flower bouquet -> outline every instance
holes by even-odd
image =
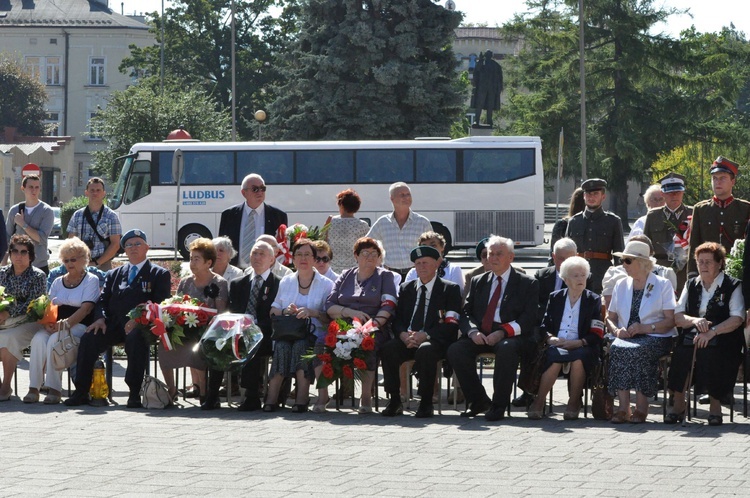
[[[58,307],[50,299],[47,295],[41,295],[29,303],[26,314],[29,320],[33,322],[35,321],[41,324],[51,324],[57,322],[57,315]]]
[[[200,350],[203,354],[210,368],[224,371],[238,367],[253,358],[263,338],[263,334],[251,315],[232,313],[222,313],[214,318],[200,340]]]
[[[292,249],[297,240],[301,238],[307,238],[311,240],[319,240],[323,239],[330,225],[327,225],[322,228],[316,226],[309,228],[301,223],[297,223],[288,227],[282,224],[277,230],[276,237],[282,253],[281,256],[281,263],[286,266],[291,266],[292,262]]]
[[[725,272],[728,275],[734,278],[741,280],[743,279],[743,268],[744,270],[743,262],[745,247],[745,241],[740,239],[736,239],[727,257]]]
[[[355,317],[350,324],[342,319],[337,319],[330,322],[325,340],[324,352],[315,355],[312,351],[303,358],[312,359],[316,357],[323,362],[321,374],[318,379],[316,388],[321,389],[326,388],[337,379],[353,379],[357,370],[367,370],[366,358],[374,351],[375,346],[374,333],[377,329],[376,324],[369,319],[364,325]]]
[[[15,302],[15,298],[5,292],[5,287],[0,285],[0,312],[7,310],[11,304]]]
[[[217,314],[217,310],[208,307],[202,302],[187,295],[170,297],[159,304],[149,302],[138,305],[128,313],[128,317],[134,320],[140,328],[150,330],[154,336],[160,340],[165,349],[172,350],[175,345],[183,345],[185,341],[198,340],[206,329],[210,319]]]

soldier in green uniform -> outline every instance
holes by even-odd
[[[696,263],[693,257],[694,249],[705,242],[718,242],[729,252],[735,240],[744,237],[746,227],[750,218],[750,202],[732,197],[732,191],[740,165],[720,156],[713,163],[710,170],[713,195],[712,199],[699,202],[694,206],[689,241],[688,279],[698,275]]]
[[[588,260],[591,268],[591,290],[600,295],[602,288],[602,280],[607,270],[612,264],[612,253],[624,250],[623,232],[621,220],[617,215],[603,210],[602,203],[605,199],[607,182],[602,179],[588,179],[581,184],[584,194],[585,210],[573,216],[569,221],[566,232],[566,236],[574,240],[579,251],[578,255]]]
[[[682,175],[672,172],[659,180],[660,185],[666,201],[666,205],[660,208],[650,210],[647,215],[644,227],[644,233],[652,242],[655,256],[659,265],[673,268],[677,277],[677,286],[676,291],[679,296],[687,277],[688,241],[686,237],[692,208],[684,205],[683,200],[686,178]]]

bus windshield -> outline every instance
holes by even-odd
[[[120,175],[111,195],[108,205],[111,209],[115,210],[119,208],[122,202],[126,184],[129,177],[134,159],[133,157],[126,157]]]

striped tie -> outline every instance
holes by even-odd
[[[252,315],[252,316],[257,318],[256,313],[256,307],[260,290],[263,284],[263,280],[261,275],[256,275],[253,280],[253,284],[249,298],[246,310],[246,314]]]
[[[245,266],[243,267],[249,266],[250,253],[255,240],[256,225],[255,218],[256,210],[252,209],[248,217],[245,230],[240,246],[240,265]]]

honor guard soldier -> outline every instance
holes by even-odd
[[[693,209],[684,205],[683,200],[686,178],[682,175],[672,172],[658,180],[667,203],[661,208],[650,210],[646,217],[644,228],[644,234],[651,240],[654,250],[654,255],[659,265],[673,268],[677,277],[677,284],[676,291],[678,296],[687,279],[688,239],[688,228]]]
[[[571,217],[565,234],[575,242],[578,250],[578,255],[588,260],[591,268],[592,291],[600,295],[602,288],[602,280],[607,270],[612,264],[612,253],[624,250],[623,233],[621,219],[617,215],[603,210],[602,204],[606,196],[605,191],[608,183],[602,179],[588,179],[581,184],[584,194],[585,210]]]
[[[716,242],[721,244],[729,254],[735,240],[744,237],[746,226],[750,217],[750,202],[733,197],[732,191],[736,181],[739,165],[723,157],[719,156],[713,163],[710,170],[712,190],[714,195],[711,199],[700,202],[694,205],[689,240],[688,278],[698,275],[698,271],[693,255],[696,248],[705,242]]]

